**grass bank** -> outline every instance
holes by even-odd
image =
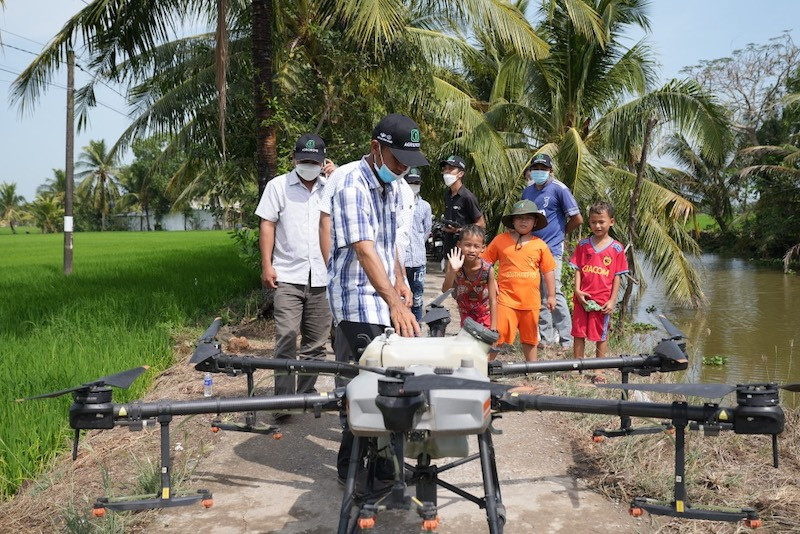
[[[0,375],[0,498],[11,496],[25,479],[32,478],[66,445],[70,435],[66,415],[72,397],[17,403],[13,399],[65,388],[138,365],[149,365],[160,371],[170,365],[172,357],[172,335],[186,326],[204,327],[222,305],[258,286],[257,274],[244,267],[227,232],[81,233],[75,234],[74,273],[68,277],[62,275],[63,234],[2,236],[0,242],[0,358],[4,370]],[[149,381],[140,379],[128,393],[114,396],[118,402],[142,395]]]
[[[796,409],[798,399],[791,393],[780,399],[786,415],[785,431],[778,437],[780,469],[773,468],[770,436],[740,435],[725,430],[716,436],[705,436],[701,431],[686,431],[686,478],[688,501],[695,507],[756,508],[765,524],[758,532],[771,533],[800,531],[800,490],[797,485],[800,474],[800,412]],[[584,414],[565,414],[564,432],[571,436],[574,446],[573,455],[582,467],[580,475],[592,487],[613,500],[628,503],[635,497],[647,497],[669,501],[673,500],[674,462],[674,436],[669,432],[607,439],[595,444],[591,436],[594,429],[616,429],[621,424],[618,417]],[[699,521],[652,516],[652,531],[662,533],[715,533],[730,534],[752,531],[739,523]],[[554,394],[612,399],[620,397],[617,392],[586,387],[585,381],[574,377],[566,380],[554,378],[551,382]],[[713,402],[729,406],[736,405],[735,394],[729,394],[724,400],[638,392],[635,399],[663,403],[684,400],[694,405]],[[631,376],[631,382],[683,382],[685,372],[664,374],[655,373],[650,377]],[[632,353],[629,336],[615,342],[610,351],[615,354]],[[653,425],[660,421],[634,418],[633,425],[637,427]],[[619,382],[619,372],[610,372],[607,376],[610,382]]]

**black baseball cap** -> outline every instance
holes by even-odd
[[[456,155],[452,155],[447,158],[439,162],[441,168],[448,165],[459,168],[466,173],[466,164],[464,160],[460,157]]]
[[[376,140],[381,144],[388,147],[396,159],[403,165],[410,167],[416,167],[428,165],[428,161],[420,151],[421,141],[421,136],[418,124],[410,118],[401,114],[389,114],[381,119],[373,131],[372,138]]]
[[[326,156],[326,149],[324,141],[318,135],[311,133],[305,133],[298,140],[295,147],[294,158],[298,161],[303,161],[307,160],[316,162],[322,164]]]
[[[406,182],[410,184],[417,184],[421,182],[421,174],[419,168],[415,167],[411,169],[405,177]]]
[[[529,165],[529,169],[535,165],[542,165],[548,167],[546,168],[552,169],[552,161],[549,155],[541,153],[535,155]]]

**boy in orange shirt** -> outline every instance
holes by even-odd
[[[512,212],[501,219],[508,231],[494,237],[482,256],[489,263],[498,262],[497,328],[500,335],[498,344],[513,343],[519,330],[523,353],[526,361],[537,361],[538,319],[541,302],[539,286],[542,272],[547,292],[547,308],[551,310],[555,307],[555,284],[554,271],[556,263],[545,242],[531,233],[547,226],[547,219],[533,201],[522,200],[514,204]]]

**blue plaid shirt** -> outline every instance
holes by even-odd
[[[397,215],[402,207],[397,183],[391,183],[385,187],[374,174],[365,158],[337,180],[331,197],[332,255],[328,267],[328,293],[330,306],[336,323],[343,320],[386,325],[391,324],[388,305],[373,287],[358,260],[353,244],[360,241],[371,241],[391,282],[395,281]]]

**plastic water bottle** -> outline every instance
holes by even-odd
[[[210,372],[207,372],[205,375],[203,385],[204,383],[204,397],[211,397],[213,394],[212,388],[213,384],[212,376]]]

